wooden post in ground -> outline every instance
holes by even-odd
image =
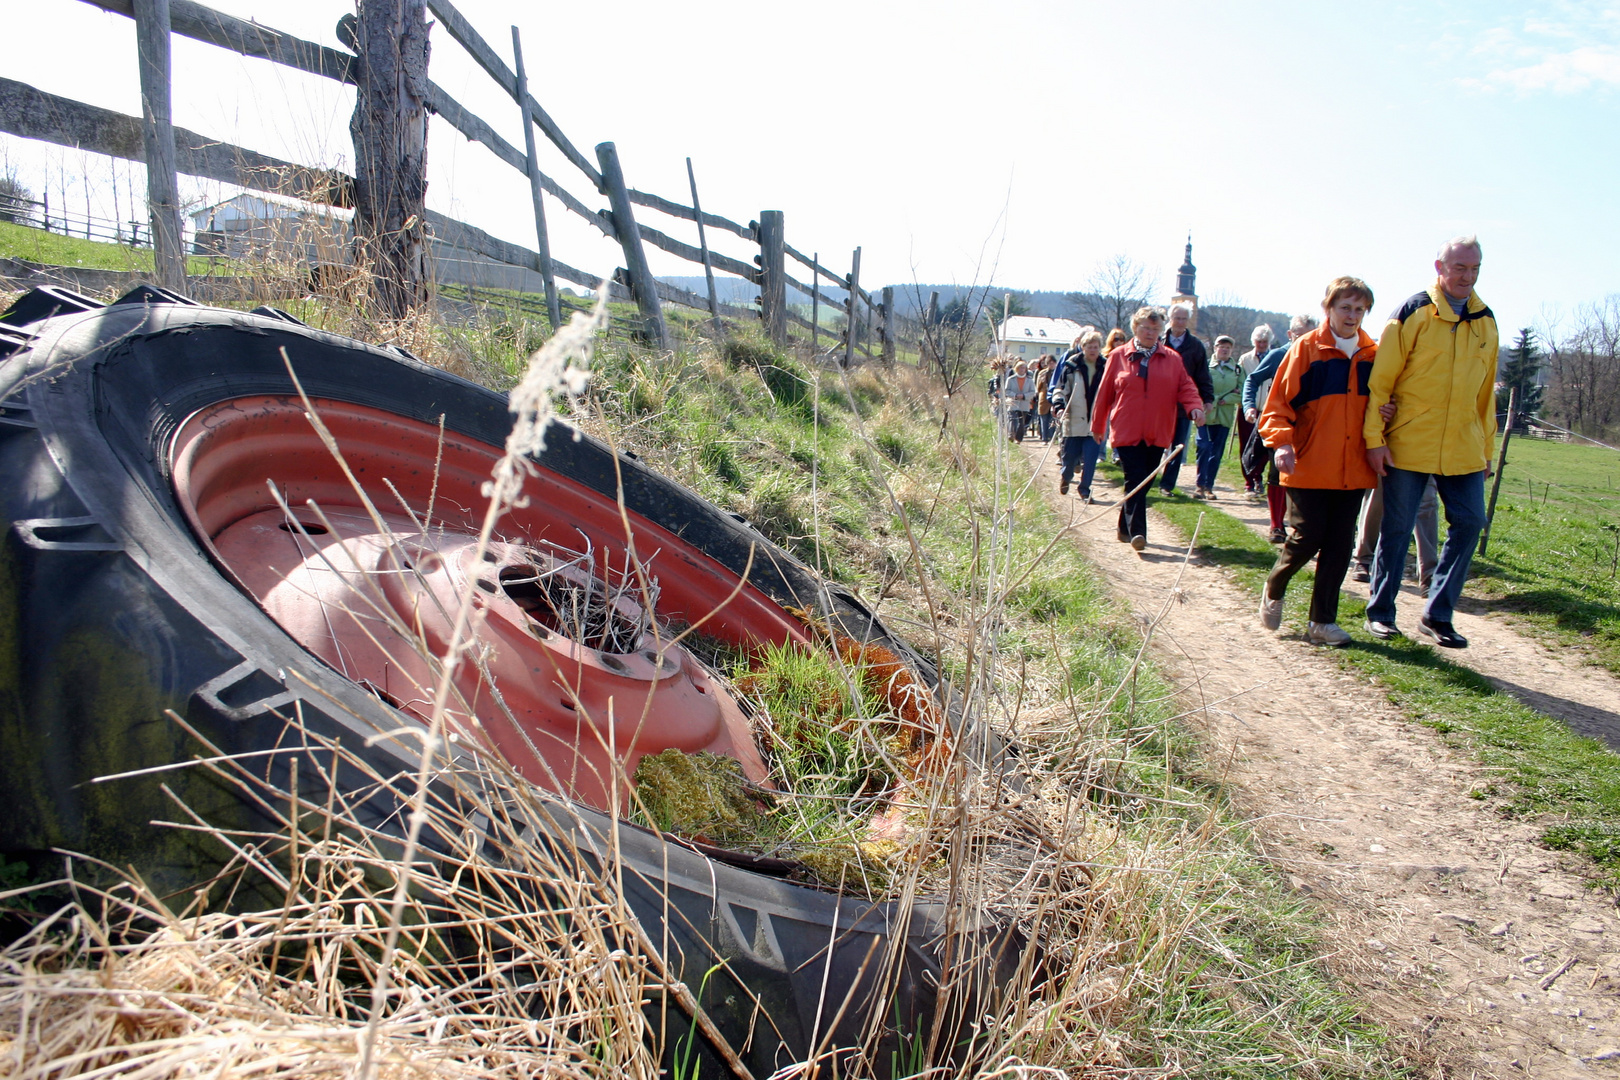
[[[710,313],[717,340],[724,338],[724,331],[719,315],[717,293],[710,254],[706,239],[706,232],[691,159],[687,157],[686,162],[692,199],[705,275]]]
[[[1515,421],[1517,388],[1511,387],[1506,424],[1502,433],[1487,513],[1487,520],[1481,534],[1477,550],[1480,556],[1485,555],[1506,460],[1507,449]]]
[[[758,258],[760,267],[759,282],[761,302],[761,318],[768,338],[776,345],[783,346],[787,341],[786,285],[785,276],[785,240],[783,211],[767,211],[761,212],[758,231],[761,253]]]
[[[812,355],[819,351],[819,252],[812,254]]]
[[[186,284],[171,106],[171,50],[169,0],[134,0],[142,106],[142,131],[154,258],[155,277],[159,286],[183,294]]]
[[[370,269],[372,295],[382,315],[399,319],[424,301],[428,256],[425,204],[429,40],[423,0],[358,0],[355,30],[357,93],[349,128],[355,151],[355,241],[358,264]]]
[[[859,276],[861,248],[857,246],[852,255],[852,267],[848,282],[847,320],[845,350],[843,365],[846,369],[852,365],[859,327]]]
[[[609,198],[614,228],[625,257],[630,288],[641,314],[640,338],[660,350],[669,348],[667,327],[663,316],[654,278],[647,262],[639,230],[633,215],[626,185],[614,143],[604,142],[596,145],[596,153],[601,170],[604,192]]]
[[[537,240],[537,270],[542,278],[548,317],[554,333],[561,326],[561,316],[549,246],[548,230],[542,200],[541,176],[537,158],[533,118],[527,104],[528,98],[525,67],[518,27],[514,24],[511,28],[515,67],[515,97],[522,113],[525,142],[527,175],[530,187]]]
[[[881,359],[886,366],[892,366],[895,360],[895,343],[892,329],[894,296],[894,286],[885,286],[882,291],[882,301],[881,305],[882,317],[881,340],[882,344]]]

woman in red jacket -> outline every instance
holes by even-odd
[[[1327,322],[1293,341],[1277,372],[1258,420],[1259,434],[1273,453],[1286,498],[1287,536],[1262,593],[1259,616],[1264,628],[1279,629],[1285,591],[1292,576],[1316,558],[1315,580],[1306,637],[1313,644],[1347,647],[1353,639],[1336,624],[1340,590],[1350,563],[1359,509],[1366,490],[1376,481],[1366,461],[1363,424],[1368,398],[1368,381],[1378,344],[1360,325],[1373,303],[1373,292],[1362,279],[1342,276],[1329,284],[1323,303]]]
[[[1127,496],[1119,512],[1118,538],[1140,552],[1146,547],[1146,483],[1163,459],[1174,433],[1178,405],[1186,409],[1195,422],[1203,426],[1203,401],[1179,354],[1159,342],[1167,318],[1161,308],[1143,306],[1131,316],[1132,339],[1110,353],[1091,414],[1093,436],[1100,441],[1108,431],[1124,473]]]

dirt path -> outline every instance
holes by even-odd
[[[1468,793],[1490,782],[1488,770],[1447,748],[1434,732],[1406,720],[1384,697],[1293,633],[1271,634],[1259,628],[1250,595],[1217,568],[1194,560],[1181,582],[1185,603],[1175,605],[1157,631],[1155,650],[1162,666],[1203,709],[1210,737],[1231,761],[1231,773],[1258,825],[1263,848],[1299,890],[1318,899],[1333,940],[1337,970],[1363,988],[1381,1021],[1407,1034],[1439,1063],[1438,1076],[1566,1077],[1620,1074],[1620,918],[1604,894],[1583,888],[1577,859],[1538,847],[1536,826],[1504,820]],[[1183,562],[1185,543],[1163,517],[1151,512],[1149,546],[1140,556],[1115,539],[1115,519],[1111,512],[1078,530],[1078,543],[1138,614],[1156,613]],[[1571,699],[1568,666],[1488,619],[1458,625],[1477,641],[1476,662],[1530,685],[1557,685]],[[1056,494],[1056,465],[1049,459],[1035,483],[1067,518],[1101,510]],[[1402,619],[1410,626],[1416,620],[1415,598],[1403,598]],[[1113,496],[1111,486],[1100,481],[1094,494]],[[1535,665],[1559,667],[1555,678]]]
[[[1468,649],[1447,652],[1447,658],[1481,673],[1497,687],[1535,709],[1563,720],[1576,732],[1606,741],[1611,748],[1620,750],[1620,679],[1607,671],[1581,662],[1579,652],[1557,651],[1514,630],[1504,619],[1486,614],[1481,605],[1465,596],[1454,615],[1454,626],[1471,642]],[[1269,532],[1269,519],[1265,504],[1252,503],[1220,484],[1215,505],[1263,534]],[[1398,624],[1410,634],[1414,632],[1424,601],[1408,583],[1397,600]],[[1366,597],[1371,586],[1346,581],[1347,589]]]

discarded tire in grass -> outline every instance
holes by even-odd
[[[488,738],[527,780],[569,799],[552,843],[596,872],[612,826],[614,764],[672,746],[731,754],[753,771],[734,716],[714,701],[700,664],[658,636],[640,569],[650,565],[658,580],[657,614],[734,641],[805,640],[804,627],[783,608],[818,610],[843,636],[883,644],[933,682],[932,670],[861,607],[748,526],[634,460],[560,426],[553,430],[520,507],[488,550],[461,542],[478,531],[477,491],[512,424],[505,398],[392,351],[314,331],[279,313],[246,314],[192,305],[143,288],[106,307],[60,291],[35,290],[0,321],[0,499],[7,531],[0,561],[0,770],[9,804],[0,843],[13,858],[65,847],[182,889],[205,877],[222,857],[205,835],[150,824],[176,818],[175,800],[220,826],[251,828],[263,815],[206,769],[148,772],[201,752],[189,730],[227,755],[255,755],[272,781],[308,752],[287,744],[287,717],[348,748],[378,776],[414,772],[413,741],[375,736],[426,714],[419,693],[434,673],[364,633],[333,628],[333,608],[371,594],[341,590],[353,551],[371,551],[377,625],[405,620],[432,642],[454,621],[443,610],[456,586],[470,586],[499,641],[482,655],[518,699],[504,714],[540,717],[522,731],[480,713]],[[616,829],[628,904],[676,978],[695,990],[717,1030],[698,1042],[705,1074],[726,1068],[715,1047],[728,1044],[757,1076],[825,1049],[866,1044],[881,1068],[935,1022],[947,932],[940,911],[855,901],[711,858],[638,827]],[[305,417],[283,351],[373,505],[358,499]],[[386,829],[401,818],[399,798],[383,789],[355,801],[362,825]],[[647,719],[628,744],[599,722],[609,696]],[[954,1045],[974,1016],[970,995],[953,1000],[943,1045]],[[338,770],[337,787],[370,792],[364,769]],[[1016,960],[1010,947],[981,973],[991,982]],[[472,672],[458,689],[467,701],[491,675]],[[666,1047],[684,1031],[685,1015],[671,1007]]]

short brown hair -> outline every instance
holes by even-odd
[[[1358,297],[1363,300],[1370,311],[1374,304],[1374,294],[1366,282],[1359,278],[1348,276],[1342,276],[1329,283],[1322,304],[1324,311],[1330,310],[1337,302],[1348,297]]]
[[[1083,349],[1086,344],[1091,340],[1095,340],[1101,345],[1103,341],[1103,337],[1101,333],[1095,329],[1088,329],[1076,339],[1076,346]]]

